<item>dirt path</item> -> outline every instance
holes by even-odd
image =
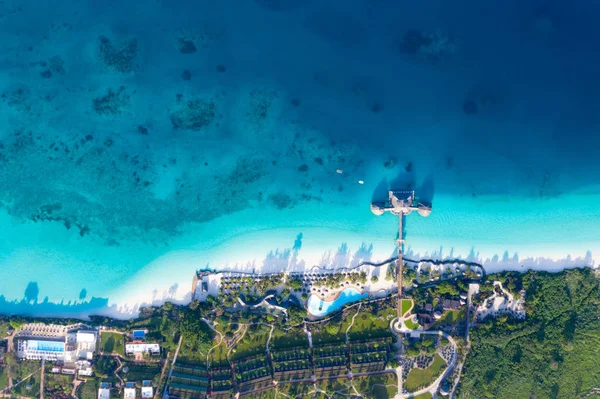
[[[119,364],[119,367],[113,372],[116,378],[120,380],[121,385],[124,385],[124,383],[122,379],[118,374],[118,372],[122,369],[123,365],[118,355],[113,355],[117,360]]]
[[[81,383],[83,383],[83,381],[82,380],[78,380],[75,376],[73,383],[74,386],[72,392],[71,391],[71,395],[74,399],[78,399],[77,395],[76,394],[78,388]]]
[[[40,380],[40,399],[44,399],[44,391],[45,373],[45,366],[44,368],[45,363],[45,359],[42,359],[41,369]]]
[[[266,324],[266,325],[270,326],[270,329],[268,338],[266,344],[266,353],[269,354],[270,352],[269,346],[271,338],[272,338],[272,334],[274,330],[274,325],[270,325]]]
[[[355,321],[355,317],[359,314],[361,307],[362,303],[360,303],[355,314],[353,315],[352,320],[350,324],[347,329],[346,328],[345,335],[346,339],[345,343],[347,346],[349,342],[349,338],[348,333],[352,327]]]

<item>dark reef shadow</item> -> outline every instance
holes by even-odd
[[[375,187],[372,194],[371,202],[375,203],[378,202],[383,202],[387,201],[389,187],[388,182],[386,178],[384,178],[380,180],[380,181]]]
[[[435,192],[435,190],[433,174],[430,174],[426,176],[422,183],[416,190],[416,195],[421,203],[432,206]]]
[[[415,168],[413,167],[409,170],[400,171],[394,178],[390,180],[389,185],[389,190],[408,190],[415,189],[416,183],[416,177]]]

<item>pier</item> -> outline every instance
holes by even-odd
[[[402,286],[403,264],[403,254],[404,236],[403,232],[404,226],[403,220],[405,216],[415,211],[422,216],[427,217],[431,212],[431,206],[421,203],[416,199],[414,190],[404,190],[398,191],[394,190],[390,190],[388,194],[388,198],[387,202],[371,202],[371,211],[378,216],[382,215],[387,211],[399,217],[398,232],[398,238],[396,242],[398,249],[398,257],[396,266],[398,299],[397,309],[398,315],[398,320],[402,322]]]

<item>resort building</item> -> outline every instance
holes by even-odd
[[[141,395],[142,398],[147,399],[153,398],[154,394],[152,385],[152,381],[146,380],[142,382]]]
[[[209,271],[197,271],[193,277],[192,290],[192,298],[201,301],[205,301],[208,296],[212,296],[217,297],[219,293],[219,288],[221,281],[222,273],[213,273]]]
[[[15,335],[17,356],[22,359],[34,360],[61,361],[68,363],[72,363],[79,359],[84,359],[91,360],[96,347],[97,338],[97,333],[93,331],[79,330],[81,325],[68,326],[52,325],[47,325],[39,323],[33,323],[22,326]]]
[[[136,397],[136,390],[135,383],[133,382],[126,382],[126,384],[124,390],[124,399],[135,399]]]
[[[98,391],[98,399],[110,399],[110,389],[112,385],[113,384],[102,382]]]
[[[65,345],[64,337],[54,337],[56,338],[36,339],[17,339],[17,356],[22,359],[33,360],[64,361]]]
[[[149,353],[155,355],[160,354],[160,348],[159,344],[155,343],[145,343],[141,341],[136,341],[125,344],[125,353],[128,355],[140,354]]]

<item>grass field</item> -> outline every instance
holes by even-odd
[[[406,319],[405,321],[404,319],[404,325],[405,323],[406,327],[412,330],[414,330],[418,328],[419,326],[419,324],[414,322],[410,319]]]
[[[410,299],[402,299],[402,314],[403,316],[410,310],[413,305],[413,301]]]
[[[432,399],[432,394],[428,392],[427,392],[425,393],[424,393],[414,397],[413,399]]]
[[[374,314],[362,310],[356,317],[353,325],[349,332],[349,338],[353,340],[384,337],[392,336],[389,330],[389,323],[396,315],[395,309],[390,308],[385,308]]]
[[[108,354],[113,353],[117,353],[124,356],[124,339],[122,334],[118,333],[106,332],[102,332],[100,342],[100,348],[103,352]]]
[[[95,379],[89,379],[78,388],[77,395],[79,399],[96,399],[98,391],[98,385]]]
[[[410,392],[415,391],[423,387],[430,385],[442,372],[446,364],[444,360],[437,354],[436,354],[433,362],[428,368],[424,369],[415,368],[410,371],[406,380],[405,384],[405,388]]]
[[[354,385],[364,398],[379,398],[383,399],[388,398],[393,398],[398,392],[397,379],[395,374],[387,373],[386,374],[369,376],[359,377],[354,377]]]
[[[248,327],[248,329],[243,337],[236,345],[231,353],[231,358],[235,359],[262,354],[266,353],[266,347],[267,339],[269,334],[270,328],[262,324],[260,325],[252,325]]]
[[[437,326],[449,325],[453,325],[459,322],[460,319],[465,320],[465,314],[464,310],[449,310],[444,313],[444,314],[440,320],[436,322],[434,327]]]
[[[303,346],[308,347],[309,344],[308,339],[306,334],[301,328],[297,328],[287,332],[282,331],[281,329],[275,328],[270,345],[270,349],[280,349],[292,347]]]

